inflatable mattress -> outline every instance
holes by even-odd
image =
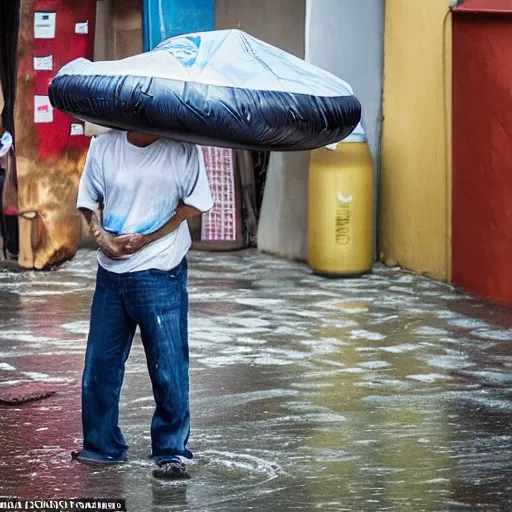
[[[348,84],[335,76],[281,50],[238,30],[199,33],[168,39],[149,52],[119,61],[99,62],[78,59],[63,67],[50,84],[49,94],[52,105],[62,111],[80,119],[113,128],[146,132],[203,145],[261,150],[295,151],[313,149],[340,141],[349,135],[360,121],[361,107]]]

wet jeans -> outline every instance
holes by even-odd
[[[152,270],[132,273],[116,274],[99,267],[91,314],[91,320],[82,385],[82,415],[84,444],[81,457],[99,461],[112,462],[126,460],[127,445],[118,424],[119,400],[126,362],[137,325],[140,329],[156,405],[151,427],[152,457],[159,460],[170,460],[178,456],[193,458],[187,446],[190,429],[189,386],[187,264],[185,259],[177,268],[171,271]]]

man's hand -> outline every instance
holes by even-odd
[[[150,239],[147,235],[137,234],[132,234],[128,235],[122,235],[114,238],[114,243],[123,254],[124,255],[130,255],[136,253],[150,243]]]
[[[95,239],[102,252],[110,258],[115,259],[121,258],[135,253],[144,247],[152,241],[148,235],[135,234],[116,236],[104,230],[102,226],[102,211],[101,208],[96,211],[92,211],[87,209],[79,209],[89,226],[91,234]]]
[[[114,241],[115,240],[115,236],[105,231],[104,229],[97,225],[91,227],[91,233],[94,237],[99,247],[105,255],[113,259],[118,258],[122,256],[120,249]]]
[[[92,233],[101,249],[110,259],[118,259],[135,253],[144,247],[149,241],[147,237],[139,234],[116,236],[107,232],[102,228],[98,226],[93,226]]]

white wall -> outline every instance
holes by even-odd
[[[364,122],[374,162],[378,165],[380,152],[382,87],[383,71],[384,11],[384,0],[307,0],[306,9],[306,60],[324,69],[349,82],[363,106]]]
[[[271,154],[258,229],[258,250],[274,254],[294,260],[306,261],[308,257],[308,180],[310,152],[301,152],[283,153],[275,152]]]
[[[329,71],[350,83],[363,106],[365,126],[375,164],[375,171],[377,175],[380,156],[384,15],[384,0],[306,0],[305,45],[306,60]],[[271,157],[261,214],[258,235],[258,246],[260,250],[299,260],[308,260],[308,179],[309,153],[284,154],[274,153]]]

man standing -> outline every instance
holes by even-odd
[[[100,136],[92,141],[79,189],[77,206],[85,217],[99,245],[97,283],[92,305],[90,326],[82,385],[83,449],[73,455],[78,461],[86,463],[118,463],[126,460],[127,445],[118,424],[119,400],[125,367],[136,328],[140,329],[156,405],[151,427],[152,457],[157,465],[153,476],[165,478],[187,478],[188,474],[181,458],[193,458],[187,444],[190,430],[189,387],[187,264],[185,257],[192,243],[186,220],[211,209],[213,204],[201,151],[197,146],[140,133],[115,131]]]

